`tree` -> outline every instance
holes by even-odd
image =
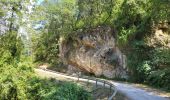
[[[23,62],[22,54],[23,50],[23,43],[21,39],[20,34],[18,34],[18,28],[20,25],[20,18],[22,17],[21,10],[24,5],[22,4],[25,3],[20,0],[9,0],[11,1],[2,0],[0,3],[4,9],[4,13],[2,18],[8,22],[7,26],[9,30],[6,30],[3,35],[2,33],[0,36],[0,55],[1,53],[0,62],[0,86],[0,99],[5,100],[12,100],[10,99],[17,100],[26,100],[27,98],[27,94],[26,96],[27,91],[26,87],[28,78],[31,77],[32,73],[32,69],[29,65],[31,64]]]

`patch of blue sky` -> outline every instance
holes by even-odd
[[[38,0],[37,3],[39,5],[45,0]]]

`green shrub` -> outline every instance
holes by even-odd
[[[140,66],[137,67],[138,72],[142,75],[144,75],[141,77],[146,78],[150,73],[151,69],[151,65],[149,63],[151,62],[147,61],[143,61],[145,62],[142,62]]]
[[[161,88],[163,87],[164,88],[168,90],[170,90],[170,83],[169,85],[170,81],[170,68],[168,69],[160,70],[152,71],[148,77],[147,80],[150,85],[155,86]]]
[[[91,95],[85,90],[81,87],[76,85],[76,84],[64,82],[61,83],[63,84],[58,84],[55,80],[39,79],[35,77],[36,78],[31,79],[30,81],[30,85],[28,90],[29,90],[28,92],[30,96],[29,96],[30,98],[29,99],[33,100],[37,99],[46,100],[89,100],[91,99]]]
[[[162,69],[170,67],[170,49],[166,49],[165,47],[165,49],[161,48],[157,48],[155,49],[151,52],[152,56],[151,54],[150,57],[152,60],[152,66],[156,66],[154,67],[158,69],[161,68]]]
[[[62,85],[58,90],[57,96],[59,97],[56,97],[60,100],[69,100],[67,99],[72,100],[90,100],[91,98],[90,94],[82,88],[81,87],[71,83],[66,83]]]
[[[133,26],[131,27],[127,29],[126,30],[123,26],[122,29],[120,31],[118,38],[118,42],[120,46],[122,45],[126,45],[127,44],[129,39],[133,36],[135,35],[136,30],[136,26]]]
[[[32,76],[32,73],[33,71],[31,67],[30,68],[28,63],[24,63],[18,62],[20,63],[7,64],[6,63],[2,65],[0,65],[0,84],[1,82],[0,87],[0,99],[3,100],[12,100],[10,99],[17,100],[26,100],[27,98],[27,94],[26,96],[27,90],[26,92],[27,88],[27,83],[28,79]]]

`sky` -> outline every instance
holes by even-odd
[[[37,4],[39,5],[40,4],[45,0],[38,0]]]

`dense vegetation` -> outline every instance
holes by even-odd
[[[32,58],[26,52],[25,44],[24,43],[23,38],[21,33],[19,33],[19,28],[20,26],[24,26],[25,23],[22,22],[22,19],[25,13],[24,12],[26,9],[26,4],[30,2],[25,0],[24,1],[20,0],[3,0],[1,1],[0,2],[0,6],[3,8],[0,8],[0,19],[2,22],[0,25],[4,25],[3,24],[3,20],[7,22],[8,22],[6,26],[5,25],[3,26],[9,28],[4,31],[0,30],[0,83],[0,100],[69,100],[89,100],[91,96],[88,92],[81,87],[77,85],[72,83],[62,82],[62,84],[59,84],[55,79],[51,80],[47,79],[42,79],[36,76],[35,75],[33,69]]]
[[[45,0],[40,4],[32,3],[28,0],[0,0],[0,21],[2,20],[6,22],[5,27],[8,28],[4,31],[0,30],[0,95],[0,99],[5,100],[33,100],[37,99],[48,100],[57,99],[62,100],[87,100],[91,98],[87,91],[76,85],[71,83],[57,84],[54,80],[40,79],[34,75],[32,60],[43,62],[47,62],[56,65],[60,63],[59,55],[59,44],[61,37],[64,41],[68,41],[76,39],[78,33],[99,26],[110,26],[115,32],[117,44],[122,51],[127,55],[129,72],[131,77],[129,79],[135,82],[147,83],[154,86],[164,88],[170,90],[170,48],[167,47],[167,42],[157,40],[158,44],[149,43],[157,30],[161,30],[163,34],[169,36],[170,32],[169,24],[170,24],[170,0],[55,0]],[[167,24],[168,28],[158,28],[163,24]],[[37,23],[41,21],[42,27],[36,28]],[[21,31],[23,28],[27,31],[26,35]],[[32,11],[29,7],[32,6]],[[34,55],[36,59],[33,59]]]
[[[163,30],[163,34],[169,34],[169,28],[165,29],[159,29],[159,24],[169,24],[170,20],[170,0],[96,0],[64,0],[56,2],[53,1],[49,2],[44,2],[40,8],[44,10],[40,11],[46,16],[44,20],[48,20],[48,24],[46,24],[45,28],[49,32],[44,31],[41,38],[37,44],[36,55],[36,59],[39,61],[44,61],[55,64],[59,63],[58,51],[59,47],[58,45],[60,36],[66,41],[69,40],[69,41],[76,38],[77,34],[81,31],[99,26],[110,26],[116,33],[117,44],[121,49],[128,57],[128,66],[130,70],[130,76],[131,74],[130,80],[137,82],[147,83],[154,86],[159,87],[163,87],[170,90],[170,69],[170,49],[166,47],[166,43],[160,43],[156,45],[148,43],[152,38],[157,30]],[[160,40],[156,42],[161,42]]]
[[[0,99],[3,100],[38,100],[66,100],[89,100],[91,96],[90,95],[90,94],[81,87],[76,85],[72,83],[68,83],[64,82],[61,84],[57,83],[54,78],[54,80],[40,79],[34,75],[32,65],[30,61],[31,61],[29,57],[26,57],[21,53],[23,49],[22,50],[23,45],[22,44],[21,39],[16,37],[18,35],[15,33],[7,33],[0,37],[0,47],[1,45],[0,52],[1,55],[0,60]]]
[[[81,87],[76,85],[76,84],[71,83],[67,82],[65,82],[57,83],[55,79],[50,79],[52,80],[43,79],[33,78],[29,81],[30,85],[28,87],[28,91],[29,95],[28,93],[29,100],[91,100],[91,95]]]

